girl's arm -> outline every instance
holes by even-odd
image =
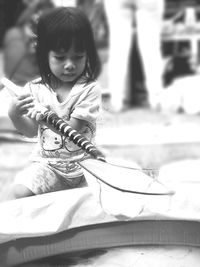
[[[22,94],[19,96],[12,97],[12,98],[9,109],[8,114],[14,125],[17,130],[23,134],[28,137],[33,137],[37,135],[38,126],[38,122],[34,119],[26,116],[26,113],[27,115],[29,109],[34,107],[34,100],[31,94]]]
[[[74,129],[78,131],[78,132],[82,132],[82,129],[83,131],[85,127],[88,123],[86,121],[79,119],[75,118],[71,118],[67,123]]]

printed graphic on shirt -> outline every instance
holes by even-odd
[[[42,148],[46,151],[53,151],[58,150],[62,148],[63,148],[63,139],[60,135],[55,133],[51,130],[48,128],[43,128],[41,132],[41,144]]]
[[[42,155],[45,157],[54,157],[59,158],[64,154],[69,153],[67,154],[75,153],[81,150],[81,148],[80,147],[76,145],[66,137],[60,135],[54,132],[45,126],[41,126],[40,131],[40,143]],[[93,135],[93,132],[90,126],[88,124],[81,133],[82,134],[90,141]]]

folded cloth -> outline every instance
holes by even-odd
[[[174,189],[176,194],[169,196],[139,196],[140,202],[137,202],[137,196],[130,197],[128,217],[123,215],[123,210],[120,208],[120,214],[113,212],[111,208],[108,213],[106,210],[107,206],[105,202],[102,203],[100,198],[94,192],[91,187],[80,188],[55,192],[6,202],[0,204],[0,212],[1,216],[0,225],[0,243],[2,243],[24,237],[44,236],[61,232],[70,229],[85,226],[110,222],[124,221],[159,220],[175,220],[200,221],[200,175],[186,180],[181,174],[176,172],[172,173],[161,170],[161,174],[157,179]],[[120,192],[117,199],[108,199],[113,203],[109,207],[119,204],[124,193]],[[193,166],[200,169],[199,161],[194,161]],[[124,207],[124,214],[127,215],[127,207]],[[137,209],[141,212],[135,212],[135,204]],[[144,201],[140,201],[143,198],[149,197]],[[138,204],[141,204],[140,210]],[[131,216],[132,209],[132,218]]]

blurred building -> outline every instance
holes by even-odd
[[[163,56],[167,63],[166,64],[165,69],[166,81],[165,79],[166,84],[170,83],[170,80],[178,76],[184,76],[189,74],[194,73],[199,69],[200,61],[200,0],[167,0],[166,3],[165,15],[163,23],[162,38],[162,46]]]
[[[200,6],[200,0],[165,0],[166,6],[165,14],[165,18],[168,18],[173,16],[177,13],[182,9],[186,7],[195,7],[195,8]]]
[[[173,59],[183,66],[185,63],[185,70],[180,70],[183,72],[187,72],[188,64],[193,64],[194,69],[200,65],[200,0],[165,0],[165,11],[162,34],[162,46],[163,56],[166,60]],[[102,44],[106,47],[108,44],[108,29],[105,21],[106,17],[104,13],[104,10],[100,5],[98,0],[98,7],[95,3],[95,0],[53,0],[56,6],[75,6],[79,4],[85,11],[92,23],[96,39],[98,45],[102,46]],[[0,0],[0,47],[2,46],[2,42],[6,31],[15,24],[17,19],[25,7],[23,0]],[[140,55],[136,55],[138,49],[136,44],[134,49],[133,56],[134,60],[140,60]],[[141,71],[138,72],[139,79],[142,79]]]

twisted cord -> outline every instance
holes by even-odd
[[[61,118],[59,118],[57,114],[51,111],[47,110],[48,111],[45,111],[40,122],[42,122],[52,126],[53,128],[61,134],[67,137],[68,139],[81,148],[86,152],[93,158],[98,160],[105,161],[105,158],[101,151],[98,150],[93,144],[80,134]]]

